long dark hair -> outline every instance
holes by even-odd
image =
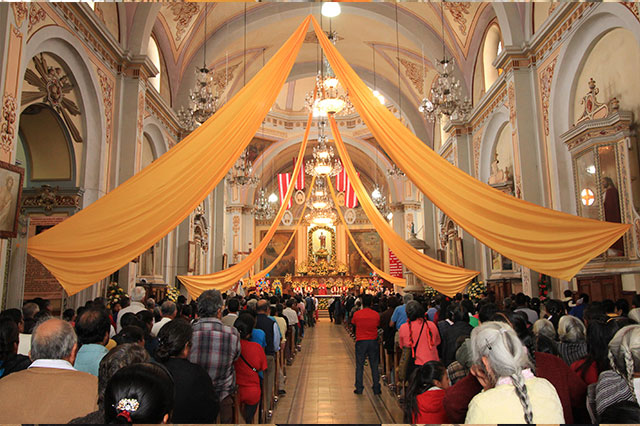
[[[18,327],[13,319],[5,317],[0,319],[0,361],[6,361],[14,352],[14,346],[19,340],[19,334]]]
[[[160,330],[158,334],[158,339],[159,345],[155,354],[157,359],[162,362],[166,362],[170,357],[174,357],[180,355],[184,349],[191,341],[193,333],[191,325],[184,318],[177,318],[165,324]]]
[[[160,424],[166,414],[171,414],[174,403],[174,384],[170,374],[158,364],[142,363],[125,367],[115,373],[107,385],[104,398],[104,417],[105,423],[133,423]]]
[[[598,319],[589,321],[587,328],[587,349],[588,353],[584,363],[582,363],[576,372],[584,379],[591,365],[595,363],[598,371],[598,374],[602,372],[610,369],[610,365],[608,357],[608,345],[615,334],[620,328],[618,322],[614,320],[606,321]]]
[[[417,396],[423,393],[434,386],[434,380],[442,381],[447,369],[441,361],[430,361],[420,366],[416,366],[410,377],[405,399],[405,423],[413,423],[414,415],[418,413],[418,409]]]

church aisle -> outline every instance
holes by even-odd
[[[363,395],[353,394],[355,371],[355,345],[343,326],[331,323],[328,318],[322,318],[315,328],[307,328],[302,351],[298,353],[293,365],[287,368],[288,379],[285,388],[287,395],[281,398],[276,408],[272,422],[276,424],[291,423],[402,423],[402,412],[392,394],[383,385],[382,396],[374,396],[371,387],[371,376],[369,366],[365,366],[365,374],[364,378],[365,388]]]

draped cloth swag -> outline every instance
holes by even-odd
[[[406,279],[392,276],[393,275],[388,274],[374,264],[364,255],[349,229],[340,207],[336,207],[340,221],[344,224],[347,235],[361,257],[373,271],[385,280],[395,285],[402,287],[406,287]],[[334,187],[330,179],[327,179],[329,187],[335,206],[339,206]]]
[[[323,50],[332,68],[342,85],[348,90],[351,101],[376,140],[405,174],[431,201],[461,227],[487,246],[518,263],[536,271],[568,281],[590,260],[604,252],[631,227],[627,224],[609,223],[576,216],[546,208],[512,197],[477,180],[449,163],[428,147],[408,129],[384,106],[373,96],[371,91],[345,60],[334,45],[329,41],[316,20],[312,17],[312,23]]]
[[[296,233],[295,228],[297,228],[301,223],[307,208],[307,201],[308,201],[315,182],[315,176],[314,176],[308,189],[305,199],[304,205],[294,229],[290,237],[285,246],[280,253],[273,262],[264,269],[260,271],[255,275],[251,276],[251,280],[254,282],[261,280],[263,278],[279,263],[293,241],[295,237]],[[301,173],[305,172],[301,168]]]
[[[309,21],[308,16],[257,75],[213,116],[178,144],[147,167],[98,200],[54,227],[29,239],[27,252],[40,261],[58,280],[69,296],[94,284],[117,270],[142,253],[176,227],[197,207],[222,179],[253,138],[280,91],[294,63],[306,35]]]
[[[229,289],[251,269],[259,260],[276,231],[283,217],[288,205],[294,191],[294,185],[289,185],[280,205],[279,209],[270,227],[264,237],[254,250],[248,256],[238,263],[229,268],[208,275],[190,276],[178,276],[179,280],[184,284],[191,296],[195,299],[205,290],[216,289],[223,292]],[[304,154],[306,150],[309,135],[313,118],[312,113],[309,113],[305,131],[300,147],[297,159],[293,172],[294,176],[301,171]]]
[[[420,252],[406,242],[401,236],[396,233],[382,216],[375,206],[358,175],[352,162],[339,132],[335,119],[331,116],[329,120],[336,145],[344,167],[347,171],[351,183],[367,216],[382,239],[405,266],[424,282],[441,293],[449,296],[453,296],[464,289],[474,277],[478,275],[477,271],[469,270],[440,262]]]

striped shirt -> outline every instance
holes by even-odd
[[[601,372],[596,386],[595,399],[596,410],[599,417],[604,411],[608,407],[622,401],[635,401],[634,392],[630,388],[627,381],[620,375],[612,370]]]
[[[234,362],[239,358],[241,351],[240,338],[236,329],[225,325],[217,318],[202,318],[193,325],[192,348],[189,357],[190,361],[203,367],[208,373],[211,378],[214,387],[220,401],[235,391],[235,379]]]
[[[581,341],[572,343],[566,342],[559,342],[557,345],[558,354],[565,362],[569,366],[576,361],[586,357],[588,354],[586,341]]]

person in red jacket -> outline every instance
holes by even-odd
[[[378,328],[380,324],[380,315],[375,311],[371,309],[373,297],[365,293],[362,297],[362,303],[363,309],[355,312],[350,322],[355,326],[356,334],[356,342],[355,349],[356,361],[355,394],[362,394],[363,390],[363,372],[365,359],[368,357],[371,369],[373,385],[373,391],[375,395],[381,395],[381,389],[379,379],[379,373],[378,369],[379,359]]]
[[[445,396],[445,391],[450,385],[446,369],[441,361],[430,361],[420,366],[417,366],[413,372],[410,379],[406,394],[405,415],[405,422],[412,424],[445,424],[450,423],[443,404],[443,400]]]

